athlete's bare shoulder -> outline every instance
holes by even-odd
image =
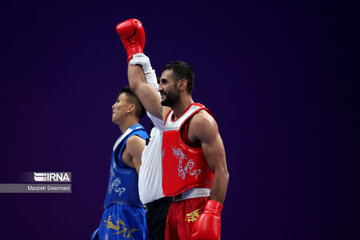
[[[188,136],[190,141],[199,140],[201,142],[216,135],[218,132],[218,127],[216,122],[212,115],[205,110],[201,110],[197,113],[190,119],[189,126]]]
[[[142,151],[142,150],[144,147],[146,141],[142,138],[136,135],[131,135],[133,136],[130,136],[126,143],[126,146],[129,151],[130,156],[131,155],[135,155],[138,151]]]

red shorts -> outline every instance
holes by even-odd
[[[195,222],[203,211],[206,203],[209,199],[209,197],[199,197],[197,198],[193,198],[185,200],[177,201],[172,202],[169,209],[167,217],[165,235],[165,240],[187,240],[191,239],[191,233]]]

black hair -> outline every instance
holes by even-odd
[[[180,61],[175,61],[167,64],[162,68],[162,72],[166,71],[167,70],[172,70],[173,72],[173,76],[176,81],[183,79],[187,80],[187,90],[191,95],[194,85],[194,71],[192,67],[188,64],[186,62]]]
[[[146,111],[144,107],[141,103],[140,101],[130,88],[129,86],[125,86],[118,92],[117,97],[121,94],[124,93],[128,96],[128,103],[136,105],[135,106],[135,116],[139,119],[143,117]]]

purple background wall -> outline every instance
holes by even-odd
[[[318,1],[292,3],[277,1],[228,1],[156,2],[84,1],[0,1],[0,25],[1,29],[0,48],[1,87],[0,104],[0,183],[15,182],[17,173],[37,171],[72,171],[72,194],[0,194],[0,232],[3,239],[88,239],[100,220],[108,176],[109,160],[112,145],[120,133],[117,127],[111,123],[111,108],[118,90],[127,83],[125,52],[115,29],[117,23],[132,17],[142,20],[146,33],[145,53],[150,56],[153,66],[159,75],[162,66],[171,61],[180,59],[192,64],[196,73],[194,100],[203,103],[211,109],[216,117],[226,150],[229,171],[231,177],[222,217],[222,239],[300,239],[349,239],[355,225],[347,215],[350,208],[346,197],[347,183],[352,179],[345,173],[346,159],[351,159],[350,122],[347,118],[353,107],[351,101],[353,94],[350,69],[358,63],[353,60],[355,6],[337,1]]]

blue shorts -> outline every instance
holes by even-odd
[[[146,213],[145,209],[129,205],[123,204],[113,204],[108,207],[105,210],[102,217],[98,232],[99,240],[127,240],[131,239],[138,240],[145,240],[147,228],[146,223]]]

